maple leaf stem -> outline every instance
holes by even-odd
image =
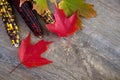
[[[58,6],[56,0],[50,0],[51,2],[55,4],[55,6]]]
[[[23,63],[20,63],[12,69],[9,73],[11,74]]]
[[[71,43],[71,37],[69,37],[71,36],[67,37],[67,42],[68,40],[66,47],[67,48],[69,48]]]

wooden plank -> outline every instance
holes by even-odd
[[[20,66],[17,70],[12,73],[14,74],[9,74],[9,71],[13,69],[18,63],[19,65],[18,49],[11,46],[9,39],[4,28],[4,24],[2,22],[0,17],[0,80],[120,80],[120,29],[120,8],[119,10],[120,5],[120,1],[118,0],[87,0],[88,3],[90,3],[94,4],[94,6],[97,12],[97,16],[95,18],[87,19],[83,19],[83,30],[78,32],[73,36],[71,38],[71,43],[69,48],[66,48],[68,41],[69,40],[64,38],[60,39],[54,35],[53,34],[45,35],[44,39],[49,40],[54,40],[55,42],[51,45],[50,46],[48,51],[43,56],[53,61],[53,63],[52,64],[41,67],[40,67],[29,69],[23,66]],[[28,34],[30,30],[29,30],[24,22],[17,12],[15,12],[17,17],[17,21],[20,27],[20,34],[23,38]],[[39,40],[39,39],[32,35],[32,40],[35,42]]]

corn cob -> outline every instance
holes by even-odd
[[[55,19],[53,15],[49,9],[44,10],[40,15],[39,13],[40,16],[46,24],[53,24],[55,21]],[[36,0],[27,0],[34,4],[35,3],[37,3]],[[46,0],[45,1],[46,3]]]
[[[18,28],[18,26],[15,21],[12,8],[8,1],[6,0],[1,0],[0,5],[0,10],[2,18],[3,23],[5,24],[6,30],[11,40],[12,45],[16,47],[18,47],[20,43],[20,38]]]
[[[55,19],[53,15],[49,9],[45,10],[41,15],[40,13],[40,16],[44,21],[46,24],[53,24],[55,21]],[[35,3],[34,0],[25,0],[28,1],[34,4]]]
[[[40,16],[46,24],[52,24],[56,21],[55,20],[54,16],[49,9],[44,10],[40,15],[39,13]],[[35,2],[36,4],[35,0],[27,0],[34,4]]]
[[[55,21],[53,14],[51,13],[49,9],[46,10],[41,14],[40,15],[43,19],[46,24],[53,24]]]
[[[39,36],[41,36],[43,33],[43,29],[42,29],[40,24],[36,16],[32,10],[32,6],[30,2],[26,1],[24,4],[23,3],[21,7],[19,6],[20,4],[20,0],[10,0],[11,4],[13,4],[20,14],[24,20],[25,22],[34,34],[34,35]]]

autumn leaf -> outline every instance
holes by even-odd
[[[41,58],[41,54],[43,54],[48,48],[47,47],[51,42],[46,41],[42,40],[37,43],[33,45],[30,43],[30,33],[23,41],[22,39],[21,45],[19,51],[19,56],[21,63],[28,67],[29,68],[39,66],[45,65],[50,63],[53,61],[50,61],[42,57]]]
[[[20,0],[20,5],[18,6],[22,7],[20,6],[27,0]]]
[[[78,15],[86,18],[90,18],[96,16],[96,12],[93,8],[93,5],[85,3],[84,0],[62,0],[59,4],[59,8],[64,10],[66,15],[69,16],[71,16],[77,9],[78,11]]]
[[[22,4],[26,1],[28,0],[20,0],[20,2],[19,6],[21,7]]]
[[[19,3],[20,8],[24,2],[25,3],[27,1],[31,2],[32,3],[35,1],[33,0],[20,0],[20,5]],[[18,0],[18,1],[19,1],[19,0]]]
[[[45,10],[46,11],[48,8],[47,1],[45,0],[34,0],[35,3],[33,5],[33,9],[37,11],[38,14],[43,14]]]
[[[62,11],[64,10],[61,10],[56,7],[55,6],[55,11],[54,15],[56,22],[53,24],[49,24],[45,26],[49,29],[47,30],[49,30],[54,33],[55,33],[60,37],[64,37],[74,34],[74,32],[78,30],[79,28],[77,25],[78,20],[77,13],[76,11],[71,17],[67,18],[64,12]]]

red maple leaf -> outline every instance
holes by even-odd
[[[45,65],[50,63],[53,61],[50,61],[42,57],[41,58],[41,54],[42,54],[49,48],[47,47],[51,42],[46,41],[42,40],[37,43],[33,45],[30,43],[30,33],[23,41],[22,39],[21,45],[19,51],[19,56],[21,63],[28,67],[29,68],[39,66]]]
[[[56,22],[53,24],[49,24],[45,26],[49,29],[47,30],[49,30],[54,33],[55,33],[60,37],[64,37],[74,34],[74,32],[78,30],[79,28],[77,24],[78,24],[78,20],[77,13],[76,11],[71,17],[67,18],[64,12],[62,11],[64,10],[61,10],[56,7],[55,6],[55,11],[54,15]]]

